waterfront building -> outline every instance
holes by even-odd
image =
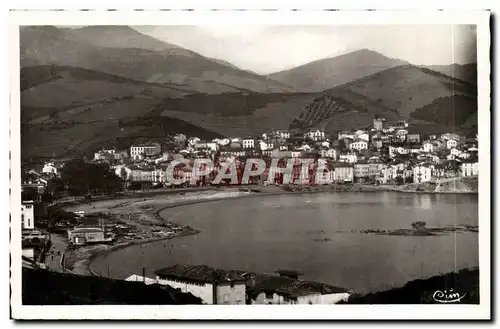
[[[95,243],[107,241],[105,239],[105,234],[103,229],[98,227],[77,227],[72,230],[68,230],[68,240],[72,243],[76,245],[84,245],[88,243]]]
[[[414,183],[419,183],[431,181],[432,177],[433,167],[429,164],[421,164],[413,167],[413,177]]]
[[[475,161],[466,161],[461,164],[461,175],[464,176],[474,176],[478,175],[479,165],[478,161],[477,160]]]
[[[354,168],[352,164],[344,163],[337,163],[335,166],[335,179],[337,182],[346,183],[352,183],[354,179]]]
[[[345,301],[350,297],[350,292],[346,289],[317,282],[299,280],[297,276],[301,274],[294,271],[282,271],[276,271],[281,275],[270,275],[251,273],[248,275],[247,286],[247,291],[248,299],[250,304],[264,304],[268,305],[273,304],[335,304],[341,301]]]
[[[216,269],[203,265],[182,265],[178,264],[155,271],[156,279],[159,284],[166,285],[179,289],[185,293],[189,293],[201,299],[204,304],[245,304],[246,288],[245,284],[246,280],[244,276],[237,272],[220,269]]]

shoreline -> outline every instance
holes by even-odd
[[[188,200],[176,200],[171,204],[161,205],[148,213],[157,220],[168,224],[168,220],[164,219],[159,215],[163,210],[173,208],[204,203],[214,202],[233,199],[238,199],[261,196],[271,196],[297,194],[331,193],[350,192],[395,192],[425,194],[477,194],[477,192],[443,192],[415,191],[408,191],[395,189],[361,186],[357,188],[337,190],[331,189],[322,189],[306,191],[287,191],[280,187],[272,187],[277,191],[247,192],[236,191],[235,188],[221,189],[209,189],[190,191],[179,191],[178,193],[182,192],[189,193],[196,193],[208,191],[223,192],[239,192],[239,195],[223,196],[211,198]],[[190,228],[188,232],[184,230],[172,236],[168,237],[135,240],[116,244],[102,250],[89,251],[87,257],[81,257],[74,262],[71,270],[64,264],[65,269],[70,272],[80,272],[86,275],[99,276],[92,268],[92,263],[96,258],[131,246],[151,243],[160,241],[173,239],[179,237],[195,235],[200,233],[201,231],[195,228]],[[158,197],[173,193],[169,191],[171,193],[165,193],[157,192],[150,195],[139,195],[127,197],[122,196],[105,200],[136,199],[148,199],[145,201],[151,201]]]

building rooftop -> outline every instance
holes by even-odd
[[[206,283],[217,282],[223,282],[246,281],[246,278],[240,273],[234,271],[230,271],[222,269],[215,269],[205,265],[176,264],[172,266],[160,269],[154,272],[160,277],[176,278],[182,280]]]

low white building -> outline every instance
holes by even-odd
[[[432,166],[428,164],[421,164],[413,167],[413,177],[414,183],[418,183],[427,182],[432,180]]]
[[[293,278],[282,275],[278,276],[268,275],[252,274],[250,278],[247,282],[247,293],[251,304],[263,304],[267,305],[284,304],[335,304],[343,301],[347,301],[350,295],[349,291],[345,289],[317,282],[313,282],[300,280],[296,277]]]
[[[359,150],[364,150],[368,149],[368,142],[365,141],[361,139],[358,139],[349,144],[349,147],[352,151],[352,149]]]
[[[33,201],[23,201],[21,205],[21,221],[22,229],[25,230],[34,230],[35,226],[34,213],[34,205]]]
[[[472,162],[470,161],[466,161],[468,162],[463,162],[461,165],[461,175],[464,176],[474,176],[478,175],[479,167],[479,163],[476,161]]]
[[[311,130],[308,132],[304,134],[304,138],[310,138],[315,141],[321,141],[325,140],[325,132],[321,130],[317,129],[315,130]]]
[[[179,265],[179,264],[155,271],[156,277],[156,281],[160,284],[180,289],[183,292],[188,292],[201,299],[204,304],[225,304],[230,305],[245,304],[246,293],[245,278],[233,272],[220,269],[216,269],[203,265]]]
[[[246,138],[242,139],[242,147],[245,149],[251,149],[255,148],[255,139],[251,138]]]

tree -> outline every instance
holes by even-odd
[[[22,201],[33,201],[37,202],[39,199],[39,194],[36,188],[32,187],[26,187],[28,188],[23,188],[21,195]]]

